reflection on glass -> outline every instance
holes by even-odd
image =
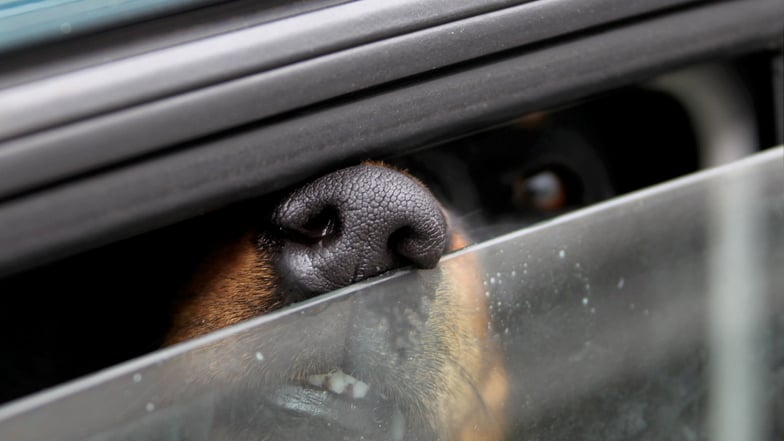
[[[401,272],[391,277],[355,286],[132,362],[62,388],[0,409],[0,439],[62,440],[369,439],[556,439],[560,440],[653,439],[684,440],[709,439],[717,409],[735,409],[731,422],[762,439],[781,439],[784,404],[784,346],[771,344],[784,336],[784,281],[781,270],[784,264],[782,148],[731,165],[632,194],[450,255],[433,271]],[[709,314],[715,271],[713,253],[722,246],[714,233],[715,189],[730,188],[757,176],[755,191],[744,193],[743,211],[751,212],[760,241],[742,252],[754,268],[721,267],[736,293],[754,285],[759,289],[756,337],[739,341],[729,334],[709,345],[709,329],[733,330],[733,323],[716,323]],[[723,383],[740,375],[759,374],[760,391],[738,396],[738,402],[722,402],[734,385]],[[714,366],[724,360],[754,369],[715,378]],[[737,318],[742,311],[724,311],[720,317]],[[736,341],[750,346],[739,352]],[[752,364],[736,357],[754,357]]]

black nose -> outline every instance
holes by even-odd
[[[280,227],[284,237],[277,265],[283,281],[302,295],[324,293],[404,265],[413,264],[422,268],[433,268],[446,248],[446,220],[438,203],[426,188],[404,173],[381,166],[363,164],[343,169],[322,177],[298,189],[282,201],[273,214],[273,223]]]

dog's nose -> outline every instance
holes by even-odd
[[[433,268],[445,250],[447,234],[447,223],[439,204],[423,185],[405,173],[382,166],[364,164],[343,169],[324,176],[296,190],[282,201],[275,211],[272,220],[283,232],[282,248],[276,263],[284,281],[297,285],[288,287],[303,296],[327,292],[404,265],[413,264],[422,268]]]

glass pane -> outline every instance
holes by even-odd
[[[398,273],[390,277],[356,285],[218,333],[148,356],[0,409],[0,439],[50,440],[377,439],[493,439],[505,434],[508,439],[608,440],[780,439],[784,432],[784,313],[784,219],[782,147],[739,162],[650,188],[478,245],[446,257],[436,270]]]

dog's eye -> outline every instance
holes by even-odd
[[[532,209],[543,212],[553,212],[561,210],[571,203],[574,196],[570,191],[570,187],[564,174],[555,170],[547,169],[531,175],[518,177],[513,184],[513,202],[518,209],[528,210]]]

